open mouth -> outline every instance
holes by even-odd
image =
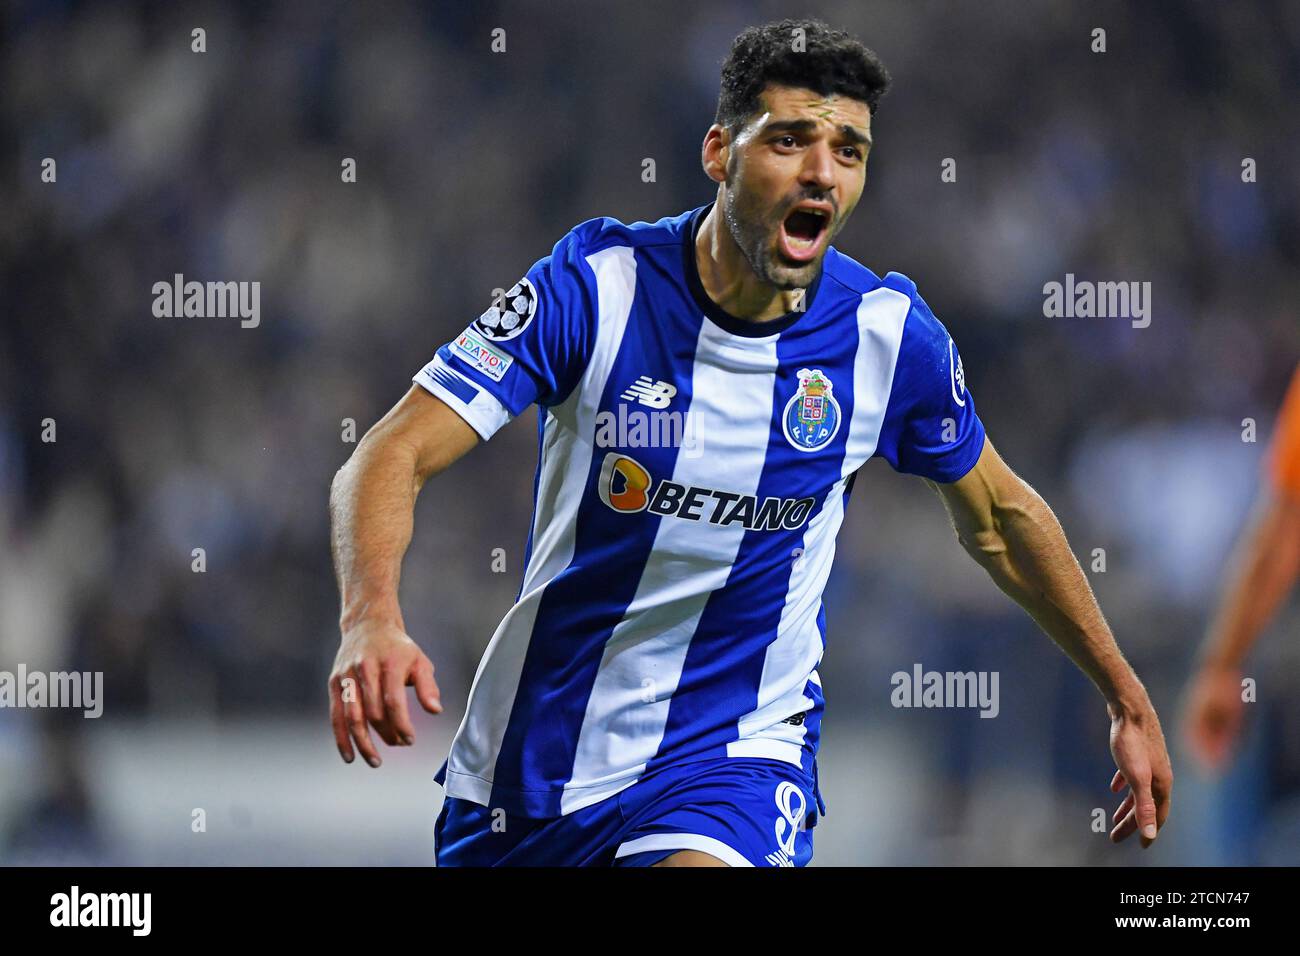
[[[782,251],[786,256],[796,261],[804,262],[811,261],[819,252],[830,222],[830,210],[802,206],[793,210],[782,223],[780,235],[780,243]]]

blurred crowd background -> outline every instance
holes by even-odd
[[[62,711],[0,710],[0,863],[429,863],[440,789],[431,781],[459,719],[479,655],[518,588],[536,457],[534,410],[424,488],[402,582],[406,626],[435,662],[447,714],[419,720],[417,744],[374,770],[338,760],[327,719],[326,679],[339,641],[326,505],[330,479],[350,454],[345,419],[361,433],[400,398],[427,359],[578,222],[597,216],[654,221],[714,198],[698,159],[730,40],[747,25],[811,12],[876,49],[896,80],[877,114],[865,195],[836,246],[877,272],[907,273],[961,346],[968,383],[993,442],[1055,508],[1119,639],[1160,711],[1177,773],[1170,827],[1150,852],[1093,831],[1093,808],[1114,809],[1106,711],[1098,692],[961,551],[932,492],[874,460],[858,479],[829,588],[820,863],[1300,863],[1300,614],[1292,601],[1247,666],[1261,686],[1237,760],[1218,778],[1199,774],[1179,742],[1177,710],[1232,544],[1259,486],[1260,462],[1287,379],[1300,357],[1300,105],[1300,7],[1293,3],[813,2],[514,3],[6,3],[0,53],[0,669],[103,671],[104,717]],[[1001,714],[892,708],[890,674],[925,669],[999,671]],[[155,318],[152,285],[179,273],[198,281],[261,281],[261,321]],[[1043,285],[1066,277],[1152,283],[1152,322],[1043,316]],[[191,52],[192,29],[206,30],[206,53]],[[356,159],[357,182],[341,182],[343,159]],[[41,181],[44,158],[57,160],[57,182]],[[944,159],[956,159],[957,182],[940,181]],[[1106,30],[1106,53],[1092,52],[1094,28]],[[1243,441],[1243,419],[1257,422],[1258,442]],[[42,420],[55,420],[57,441],[42,442]],[[1247,156],[1259,181],[1241,181]]]

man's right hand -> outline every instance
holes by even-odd
[[[331,720],[340,754],[348,764],[355,760],[354,745],[374,768],[382,763],[368,731],[367,720],[389,745],[411,745],[415,732],[408,715],[404,687],[414,685],[420,705],[434,715],[443,710],[432,663],[405,632],[397,602],[401,562],[412,535],[415,500],[423,483],[461,457],[479,441],[478,433],[453,408],[418,385],[412,385],[399,403],[368,431],[331,483],[330,502],[332,553],[340,587],[342,641],[329,681]]]
[[[329,680],[330,714],[338,751],[346,763],[355,760],[354,745],[374,768],[382,763],[369,732],[368,722],[390,746],[411,745],[414,741],[414,730],[407,708],[405,686],[414,686],[417,698],[427,712],[441,714],[440,692],[434,679],[434,665],[412,639],[396,624],[362,621],[344,631],[340,648]]]

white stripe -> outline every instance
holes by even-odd
[[[713,856],[732,867],[753,867],[752,863],[736,850],[715,838],[697,834],[681,833],[660,833],[645,836],[622,844],[615,853],[616,859],[644,852],[659,850],[695,850],[707,853]]]
[[[863,294],[857,311],[858,345],[854,366],[853,409],[842,475],[848,477],[874,454],[888,403],[900,348],[904,324],[911,307],[911,300],[907,295],[885,287]]]
[[[846,479],[840,478],[830,489],[824,503],[805,530],[802,555],[793,563],[775,639],[766,648],[755,710],[740,719],[738,726],[739,743],[754,737],[786,742],[800,748],[807,734],[807,726],[784,723],[785,718],[811,708],[815,702],[803,692],[821,658],[823,646],[817,620],[821,596],[833,562],[836,535],[843,518],[843,492]],[[742,752],[728,745],[729,756]]]
[[[636,263],[631,247],[613,247],[586,257],[596,279],[599,306],[596,342],[581,381],[564,403],[551,410],[544,425],[531,555],[524,573],[520,599],[506,614],[483,655],[472,686],[464,717],[454,740],[449,757],[446,794],[487,805],[490,793],[492,776],[513,707],[537,612],[547,585],[573,560],[576,516],[590,468],[597,407],[622,342],[635,292]]]
[[[746,530],[738,523],[712,527],[703,535],[697,522],[667,516],[661,520],[635,595],[607,642],[580,731],[573,773],[560,802],[563,815],[606,798],[636,780],[659,748],[665,730],[671,697],[679,684],[688,649],[710,594],[726,584]],[[693,458],[678,451],[672,479],[681,484],[723,489],[743,495],[756,493],[769,445],[777,357],[776,337],[738,349],[731,336],[710,322],[702,322],[693,364],[690,412],[707,453]]]
[[[802,756],[803,752],[802,739],[795,741],[781,740],[771,736],[756,736],[731,742],[727,746],[727,757],[756,758],[768,758],[784,761],[802,769]],[[803,727],[794,727],[790,725],[777,725],[789,727],[795,731],[802,731]],[[811,700],[806,705],[811,706]]]

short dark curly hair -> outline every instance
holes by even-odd
[[[847,33],[832,28],[819,19],[786,19],[745,29],[736,37],[722,69],[720,93],[715,122],[734,133],[761,108],[759,95],[767,84],[809,89],[821,95],[837,94],[865,102],[873,116],[891,81],[890,74],[876,54]],[[802,29],[802,49],[795,50],[796,30]]]

